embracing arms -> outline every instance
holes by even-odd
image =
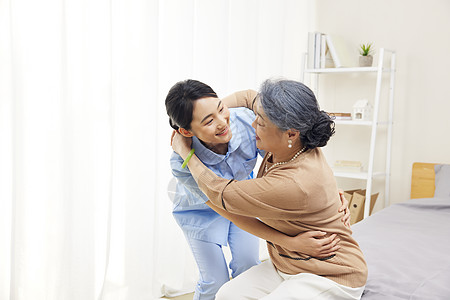
[[[250,233],[262,239],[281,246],[289,250],[301,252],[314,257],[327,257],[334,254],[341,247],[338,245],[339,239],[335,234],[325,238],[326,232],[320,231],[309,231],[293,237],[287,235],[263,223],[256,218],[243,216],[230,213],[227,211],[216,206],[209,201],[205,203],[218,213],[232,222],[241,229]]]
[[[203,203],[207,204],[215,211],[232,222],[237,226],[246,231],[260,238],[281,246],[286,249],[293,251],[301,252],[314,257],[327,257],[334,254],[339,248],[338,244],[339,240],[335,235],[326,237],[326,232],[320,231],[310,231],[294,236],[290,236],[275,229],[262,222],[258,218],[243,216],[231,213],[213,204],[203,193],[199,188],[192,175],[188,169],[184,169],[180,167],[182,160],[178,156],[174,156],[171,160],[172,172],[177,179],[179,183],[189,190],[195,197],[190,200],[198,199],[192,205]],[[342,197],[344,207],[349,203]]]
[[[206,201],[207,205],[242,229],[265,240],[270,241],[292,251],[298,251],[314,257],[326,257],[331,255],[340,248],[337,244],[340,240],[334,235],[324,238],[326,233],[322,231],[309,231],[292,237],[276,230],[262,222],[257,218],[250,216],[244,216],[231,213],[215,205],[210,201]],[[188,164],[189,170],[185,170],[189,173],[190,180],[194,181],[198,183],[198,179],[201,174],[205,175],[220,183],[219,185],[225,185],[231,181],[217,176],[202,163],[194,154]],[[174,133],[174,141],[173,146],[175,151],[180,154],[182,159],[185,159],[191,148],[190,139],[186,139],[180,135]],[[347,206],[348,202],[341,193],[341,200],[343,204],[339,210],[346,212],[342,217],[344,223],[348,223],[349,217]],[[179,143],[186,143],[184,146]]]

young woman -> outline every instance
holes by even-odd
[[[197,146],[192,140],[176,133],[173,138],[173,148],[188,165],[193,178],[212,203],[231,214],[257,218],[274,229],[291,236],[311,230],[338,234],[341,248],[326,257],[318,257],[307,253],[302,250],[292,250],[277,242],[271,237],[266,237],[270,260],[253,267],[224,285],[217,294],[216,299],[238,300],[243,299],[263,299],[268,300],[291,299],[360,299],[367,277],[367,267],[360,248],[351,235],[351,230],[342,223],[338,209],[341,204],[337,195],[336,182],[332,172],[319,148],[325,146],[334,131],[334,123],[326,113],[320,110],[316,99],[312,91],[300,82],[285,80],[269,81],[263,83],[256,105],[256,118],[252,125],[256,131],[256,139],[258,148],[266,151],[257,178],[241,181],[226,179],[208,169],[192,150]],[[242,105],[250,106],[248,101],[244,101]],[[241,99],[235,98],[237,104]]]
[[[259,242],[255,235],[293,250],[301,250],[317,257],[326,257],[335,253],[339,247],[335,234],[321,240],[325,233],[321,231],[311,231],[294,238],[279,232],[261,222],[257,219],[234,215],[212,205],[205,194],[200,190],[189,169],[183,167],[183,159],[175,152],[171,158],[172,173],[178,182],[173,211],[173,215],[184,233],[198,266],[200,277],[196,287],[194,299],[214,299],[217,291],[230,277],[221,246],[229,245],[232,256],[230,267],[233,278],[255,265],[259,263]],[[165,102],[171,126],[184,136],[191,138],[196,157],[215,174],[229,180],[244,180],[252,178],[252,172],[259,152],[256,146],[255,132],[251,125],[255,117],[254,112],[246,108],[238,108],[228,109],[224,102],[240,100],[248,103],[256,97],[256,91],[248,91],[236,93],[222,100],[218,98],[215,92],[206,84],[193,80],[186,80],[176,84],[170,89]],[[341,210],[345,209],[348,202],[344,198]],[[342,219],[348,223],[349,213]],[[224,215],[227,219],[219,215],[216,211]]]

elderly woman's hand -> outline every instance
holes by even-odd
[[[340,247],[338,244],[340,240],[335,233],[327,237],[323,236],[326,236],[326,232],[318,231],[309,231],[297,235],[297,236],[289,238],[290,240],[288,247],[289,250],[303,253],[313,257],[321,258],[325,258],[335,254]]]
[[[185,159],[189,153],[191,149],[192,142],[192,138],[188,137],[185,137],[179,133],[175,130],[174,130],[172,134],[171,141],[171,145],[174,151],[180,155],[183,159]]]
[[[350,228],[350,211],[348,207],[349,201],[345,198],[344,193],[342,190],[339,190],[340,199],[342,204],[338,211],[340,212],[344,212],[344,215],[341,220],[344,224],[346,226]]]

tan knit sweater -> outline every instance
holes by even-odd
[[[342,214],[338,213],[341,202],[339,197],[335,179],[320,149],[313,149],[305,152],[292,162],[282,165],[273,166],[265,175],[265,166],[269,167],[273,164],[267,161],[269,154],[266,154],[256,179],[240,181],[221,179],[208,170],[203,171],[198,180],[199,186],[214,204],[223,208],[232,213],[259,218],[263,222],[272,227],[291,236],[310,230],[321,230],[331,234],[336,233],[340,239],[340,248],[335,256],[323,259],[314,258],[299,252],[292,252],[278,245],[267,242],[270,258],[277,269],[286,274],[311,273],[323,276],[343,285],[351,287],[360,287],[365,285],[367,277],[367,267],[361,251],[356,241],[352,238],[350,229],[344,226],[341,220]]]

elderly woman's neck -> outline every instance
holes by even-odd
[[[280,150],[276,152],[272,152],[272,162],[274,163],[287,162],[296,157],[302,153],[306,150],[302,145],[298,145],[291,148],[281,149]]]

